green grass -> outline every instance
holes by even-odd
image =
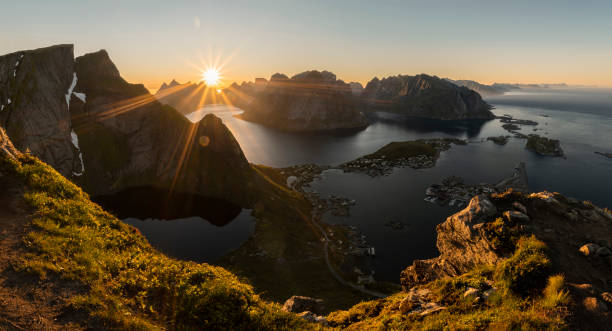
[[[551,271],[551,262],[545,253],[546,248],[545,244],[533,236],[521,238],[518,242],[518,246],[514,254],[509,258],[503,261],[497,268],[495,276],[503,291],[523,296],[531,295],[534,290],[542,289],[546,283],[547,278]]]
[[[223,268],[171,259],[153,249],[138,231],[122,222],[89,200],[88,195],[47,165],[30,156],[20,156],[18,161],[5,159],[0,160],[1,171],[11,173],[22,180],[26,188],[25,199],[34,211],[31,230],[24,238],[28,251],[17,267],[17,271],[28,272],[44,279],[52,275],[81,283],[86,290],[73,298],[66,308],[83,312],[96,323],[100,323],[104,328],[132,330],[181,329],[303,329],[311,327],[295,315],[283,312],[278,305],[262,300],[251,287]]]
[[[384,299],[363,302],[347,310],[333,312],[327,316],[332,326],[354,330],[480,330],[484,329],[505,330],[519,330],[563,329],[567,327],[566,316],[563,309],[558,309],[569,303],[569,295],[563,288],[563,277],[559,275],[549,276],[550,263],[545,254],[546,250],[544,244],[533,237],[524,237],[519,239],[514,254],[497,266],[478,266],[464,275],[440,279],[420,286],[430,291],[427,300],[445,307],[447,309],[424,317],[412,312],[413,307],[402,304],[403,312],[399,305],[406,295],[402,292]],[[467,287],[473,287],[482,292],[495,287],[495,292],[486,300],[475,302],[473,296],[463,298]]]

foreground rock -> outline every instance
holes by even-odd
[[[282,74],[274,74],[263,90],[255,95],[252,101],[243,106],[245,111],[240,117],[246,120],[259,123],[282,130],[295,132],[332,130],[341,129],[363,129],[369,124],[362,112],[363,108],[357,97],[353,95],[351,86],[336,78],[332,72],[312,70],[304,72],[289,78]]]
[[[73,177],[73,173],[79,174],[81,167],[78,151],[71,137],[72,128],[70,106],[84,102],[73,94],[79,90],[74,87],[78,80],[75,70],[72,45],[58,45],[50,47],[12,53],[0,57],[0,122],[15,145],[19,150],[31,152],[45,162],[50,164],[64,176]]]
[[[535,152],[540,155],[547,156],[563,156],[564,154],[561,148],[559,140],[543,137],[533,134],[529,134],[527,140],[525,148]]]
[[[441,256],[427,260],[417,260],[401,273],[401,284],[407,291],[414,286],[444,277],[461,275],[479,264],[494,265],[512,253],[508,238],[533,234],[548,246],[551,258],[564,273],[568,282],[592,284],[600,288],[609,290],[612,286],[612,280],[609,271],[612,266],[612,258],[606,254],[612,239],[612,212],[598,208],[589,203],[585,203],[554,193],[544,192],[531,194],[511,192],[501,194],[481,195],[474,197],[466,208],[451,216],[444,222],[437,226],[437,246]],[[608,245],[598,254],[599,246],[592,243],[585,245],[585,238]]]
[[[446,120],[475,119],[492,119],[496,116],[489,110],[493,107],[483,101],[478,93],[465,87],[461,87],[435,76],[421,74],[414,76],[397,75],[381,79],[375,78],[368,82],[362,94],[364,101],[372,111],[388,111],[416,117]]]

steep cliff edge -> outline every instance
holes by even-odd
[[[602,288],[612,287],[612,279],[605,270],[612,267],[612,257],[605,256],[600,260],[588,260],[578,252],[581,246],[590,242],[597,242],[600,247],[609,247],[612,242],[612,214],[607,210],[555,193],[544,192],[529,194],[514,192],[508,192],[503,194],[495,194],[490,197],[480,196],[474,197],[467,208],[451,216],[444,222],[437,226],[438,237],[437,244],[441,256],[427,260],[418,260],[401,273],[402,286],[407,289],[419,284],[443,277],[460,275],[480,264],[493,265],[506,258],[512,253],[516,239],[523,235],[534,235],[545,243],[550,249],[552,259],[564,273],[568,281],[576,283],[589,283]]]
[[[223,198],[242,206],[250,205],[253,201],[253,193],[243,189],[252,185],[253,171],[232,134],[216,116],[208,115],[197,123],[192,123],[170,106],[161,105],[142,85],[128,83],[122,78],[106,52],[102,50],[76,58],[76,72],[80,79],[77,85],[87,96],[87,102],[72,109],[72,118],[79,141],[85,166],[85,173],[80,182],[87,191],[94,195],[113,193],[125,188],[151,185],[183,192]]]
[[[74,85],[77,79],[74,68],[72,45],[58,45],[50,47],[18,52],[0,56],[0,125],[4,127],[18,149],[24,151],[28,150],[56,168],[61,174],[71,177],[73,172],[78,173],[81,166],[77,151],[71,141],[71,118],[69,108],[73,99]],[[75,100],[72,104],[81,100]]]
[[[357,98],[352,94],[350,85],[336,79],[335,74],[325,71],[321,72],[315,70],[303,72],[290,78],[282,74],[274,74],[263,90],[255,95],[253,100],[243,106],[245,111],[241,116],[242,119],[259,123],[282,130],[295,132],[332,130],[337,129],[357,129],[366,127],[368,122],[362,112],[362,107]]]
[[[484,102],[478,93],[465,87],[460,87],[452,83],[434,76],[421,74],[414,76],[401,75],[388,77],[381,79],[373,78],[366,86],[362,94],[362,98],[370,110],[394,112],[415,117],[446,120],[475,119],[492,119],[495,115],[490,111],[491,106]]]

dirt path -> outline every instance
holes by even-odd
[[[15,271],[14,266],[18,265],[19,260],[25,252],[23,241],[30,219],[23,202],[21,198],[22,194],[16,187],[0,177],[0,330],[83,330],[83,327],[63,315],[65,303],[70,296],[75,294],[77,287],[61,280],[52,280],[42,281]]]

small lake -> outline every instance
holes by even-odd
[[[212,263],[231,251],[237,249],[254,233],[255,221],[251,214],[251,210],[245,209],[220,199],[209,198],[191,194],[170,194],[166,191],[150,187],[131,188],[112,195],[94,197],[95,201],[119,217],[126,223],[135,227],[148,239],[152,246],[168,255],[179,259]]]

